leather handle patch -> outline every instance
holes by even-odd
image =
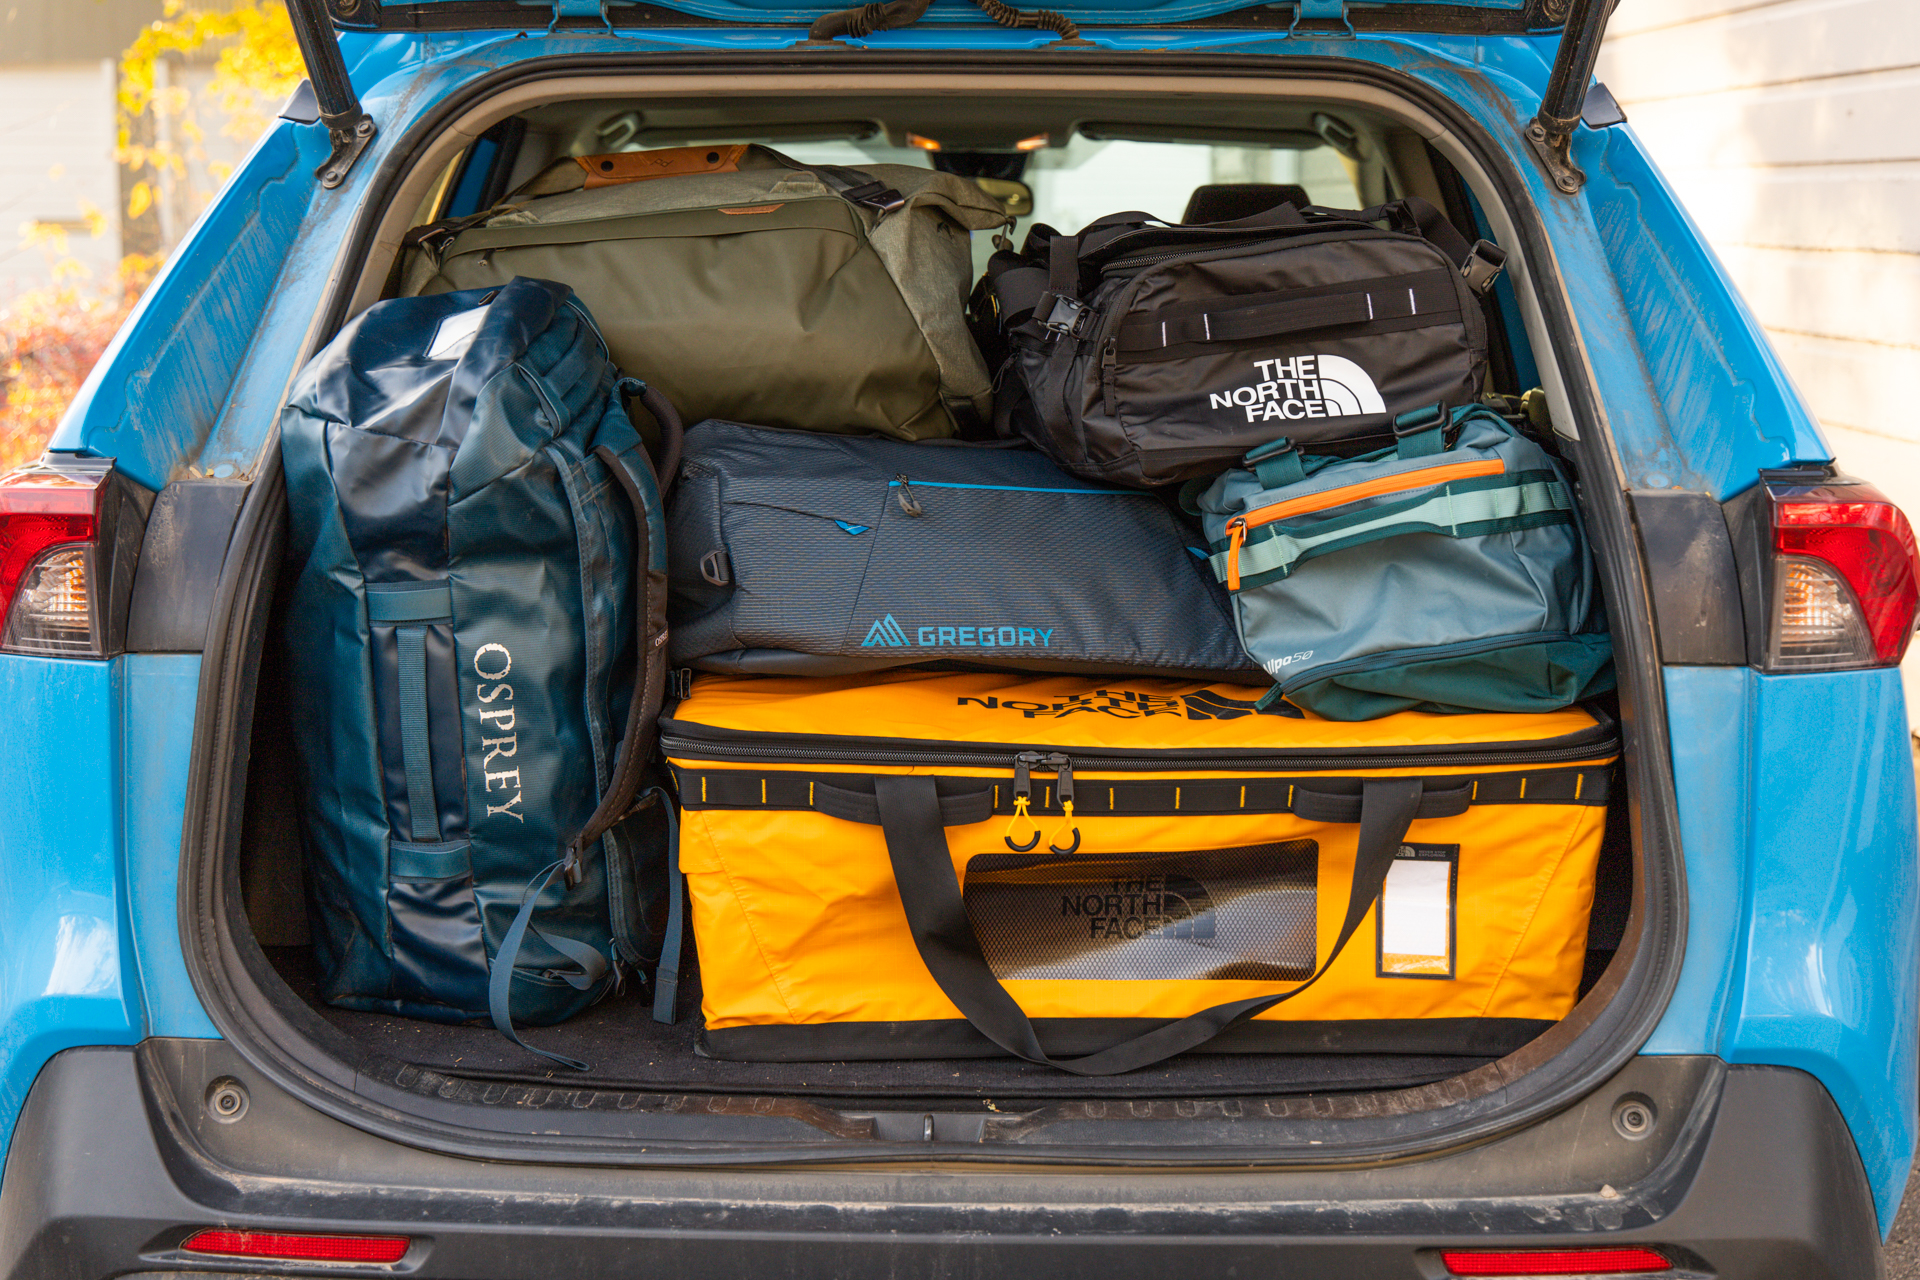
[[[735,172],[750,144],[733,144],[721,146],[697,146],[575,157],[585,174],[584,186],[590,189],[660,177],[707,173]]]

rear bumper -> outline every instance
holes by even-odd
[[[52,1060],[34,1086],[14,1138],[0,1192],[0,1278],[78,1280],[141,1273],[499,1278],[944,1276],[1384,1278],[1442,1277],[1436,1246],[1560,1247],[1641,1242],[1689,1262],[1686,1273],[1738,1280],[1853,1280],[1880,1276],[1877,1219],[1852,1139],[1829,1096],[1811,1076],[1789,1069],[1725,1066],[1709,1058],[1637,1058],[1590,1101],[1493,1144],[1411,1164],[1361,1170],[1144,1170],[917,1164],[739,1169],[565,1167],[461,1160],[393,1144],[307,1109],[246,1068],[222,1042],[150,1041],[141,1049],[74,1049]],[[407,1233],[417,1242],[395,1267],[277,1266],[183,1255],[179,1243],[209,1224],[299,1231]],[[1612,1108],[1625,1091],[1654,1100],[1659,1117],[1651,1137],[1631,1143],[1613,1131]],[[214,1124],[201,1101],[207,1081],[237,1077],[249,1089],[249,1109],[236,1123]]]

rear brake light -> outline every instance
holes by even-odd
[[[229,1256],[284,1260],[389,1263],[401,1261],[410,1246],[410,1238],[403,1236],[316,1235],[219,1229],[202,1230],[187,1240],[182,1247],[188,1251]]]
[[[135,488],[116,474],[110,460],[51,457],[0,476],[0,650],[47,656],[107,657],[118,650],[124,625],[124,608],[141,535],[144,510]]]
[[[1898,664],[1906,651],[1920,603],[1920,558],[1911,527],[1901,510],[1870,484],[1833,484],[1777,496],[1773,504],[1773,540],[1777,563],[1767,665],[1779,670]]]
[[[1668,1259],[1652,1250],[1634,1247],[1615,1248],[1508,1251],[1442,1251],[1442,1259],[1449,1272],[1459,1277],[1539,1277],[1629,1275],[1665,1272],[1673,1266]]]
[[[1725,504],[1726,521],[1741,582],[1750,662],[1768,672],[1812,672],[1894,666],[1903,658],[1920,612],[1920,548],[1905,514],[1874,486],[1841,474],[1825,463],[1762,471],[1759,484]]]

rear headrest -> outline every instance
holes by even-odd
[[[1236,220],[1266,211],[1286,202],[1303,208],[1314,203],[1305,188],[1295,184],[1235,183],[1203,185],[1194,190],[1181,220],[1183,226]]]

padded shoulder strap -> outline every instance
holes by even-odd
[[[1011,1055],[1085,1076],[1107,1076],[1142,1068],[1204,1044],[1226,1030],[1307,990],[1329,970],[1378,898],[1396,852],[1421,806],[1423,779],[1402,777],[1365,780],[1361,797],[1358,847],[1346,914],[1335,943],[1322,966],[1307,981],[1281,992],[1215,1006],[1078,1059],[1056,1060],[1046,1053],[1030,1020],[992,973],[969,920],[945,835],[935,779],[925,776],[876,776],[875,796],[894,874],[917,949],[935,981],[974,1027]]]

